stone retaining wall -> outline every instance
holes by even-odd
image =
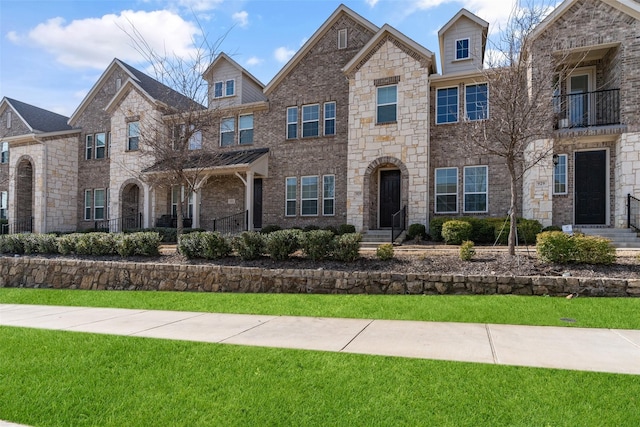
[[[584,296],[640,296],[640,279],[615,279],[566,277],[470,276],[443,274],[412,274],[373,272],[352,272],[321,270],[269,269],[206,265],[182,265],[124,262],[100,262],[64,259],[48,259],[28,257],[0,257],[0,287],[16,287],[70,289],[191,291],[221,292],[282,293],[377,294],[506,294],[564,296],[570,293],[577,293]]]

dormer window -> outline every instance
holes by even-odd
[[[7,129],[11,128],[12,116],[11,111],[8,111],[6,117],[7,118],[6,127]]]
[[[231,79],[231,80],[222,81],[214,83],[214,98],[230,97],[235,95],[235,80]]]
[[[462,39],[456,40],[456,60],[467,59],[469,58],[469,38],[464,38],[466,39]]]
[[[338,49],[346,49],[347,47],[347,28],[338,30]]]

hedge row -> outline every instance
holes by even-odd
[[[611,264],[615,261],[616,255],[615,249],[609,239],[593,236],[587,236],[578,233],[570,235],[560,231],[549,231],[538,234],[536,246],[536,251],[539,259],[545,262],[562,264],[567,263],[602,264],[606,265]]]
[[[178,251],[188,258],[195,258],[216,259],[226,257],[234,251],[242,260],[253,260],[265,255],[275,260],[287,260],[291,255],[300,249],[306,257],[313,260],[335,259],[341,261],[355,261],[359,256],[359,250],[361,238],[361,233],[349,233],[338,235],[329,230],[318,230],[304,231],[296,229],[274,230],[266,234],[250,231],[231,238],[223,236],[216,232],[198,232],[182,235],[178,244]]]
[[[470,224],[471,228],[470,235],[461,237],[456,235],[453,240],[460,242],[467,240],[482,244],[489,244],[498,243],[503,245],[507,244],[510,226],[510,220],[507,218],[488,218],[466,217],[438,217],[430,220],[430,233],[433,241],[444,241],[448,243],[455,244],[446,240],[443,234],[443,228],[444,224],[450,221],[462,221]],[[517,222],[518,238],[519,243],[528,244],[535,244],[537,234],[541,232],[543,228],[539,221],[521,218],[518,218]],[[461,227],[458,223],[457,228]],[[463,226],[464,230],[467,228]]]
[[[67,255],[71,254],[82,255],[119,255],[124,257],[131,256],[158,256],[161,239],[159,233],[143,232],[126,234],[116,233],[92,232],[94,233],[76,233],[60,235],[52,234],[35,234],[29,233],[4,235],[0,235],[0,253],[7,254],[58,254]]]

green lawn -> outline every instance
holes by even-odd
[[[395,358],[387,357],[248,347],[5,327],[0,327],[0,419],[40,426],[289,426],[419,426],[635,426],[640,418],[640,381],[637,376]]]
[[[640,329],[640,299],[628,298],[587,298],[581,297],[569,300],[563,298],[502,295],[498,296],[416,296],[271,294],[194,293],[139,291],[94,291],[0,288],[0,303],[14,303],[175,310],[214,312],[331,317],[362,318],[513,324],[632,329]],[[568,323],[560,319],[572,319],[576,322]]]

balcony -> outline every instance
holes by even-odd
[[[556,96],[553,98],[553,104],[556,120],[554,125],[556,129],[576,129],[616,125],[620,124],[620,89],[610,89],[591,92],[585,92]]]

